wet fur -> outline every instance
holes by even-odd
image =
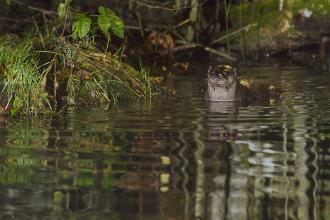
[[[232,70],[233,72],[229,74],[225,73],[223,74],[219,74],[216,69],[217,68],[209,67],[208,74],[208,82],[207,88],[206,99],[210,101],[241,101],[241,95],[239,89],[240,85],[239,81],[236,77],[236,71]]]

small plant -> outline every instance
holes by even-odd
[[[115,35],[120,38],[124,38],[124,23],[121,18],[118,17],[114,11],[109,8],[102,7],[101,5],[98,9],[99,14],[95,16],[89,16],[88,14],[81,12],[76,12],[70,8],[71,0],[67,0],[63,3],[60,3],[58,9],[58,14],[60,18],[66,20],[69,16],[73,14],[72,33],[73,38],[77,40],[78,39],[82,39],[86,37],[92,30],[92,25],[94,25],[100,29],[103,34],[108,40],[110,43],[111,36],[110,31]],[[93,17],[97,17],[97,21],[93,22]]]
[[[5,37],[0,39],[0,64],[2,68],[1,75],[3,80],[2,85],[2,89],[0,94],[1,102],[1,110],[11,114],[11,115],[15,115],[19,112],[23,112],[27,114],[32,114],[44,110],[45,106],[48,102],[48,95],[45,91],[43,74],[40,74],[39,70],[37,57],[31,52],[32,48],[32,44],[31,41],[27,40],[20,43],[16,46],[14,42],[11,42],[11,39]]]
[[[112,35],[124,39],[124,23],[110,8],[98,7],[98,15],[92,16],[82,12],[75,11],[70,7],[71,0],[66,0],[58,5],[58,13],[61,24],[62,32],[55,28],[47,31],[45,36],[36,25],[36,32],[28,35],[25,40],[6,38],[0,38],[0,114],[6,113],[13,116],[19,114],[28,115],[37,114],[54,109],[60,110],[67,105],[100,105],[115,102],[119,99],[123,99],[135,97],[149,97],[154,94],[154,87],[147,74],[143,69],[139,72],[129,65],[124,63],[115,55],[101,52],[95,45],[92,30],[99,29],[107,40],[106,52]],[[72,30],[68,34],[68,27]]]

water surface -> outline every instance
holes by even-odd
[[[330,91],[329,87],[330,75],[291,66],[246,68],[241,70],[242,78],[253,78],[273,83],[284,91],[281,98],[264,102],[244,104],[234,103],[208,103],[203,100],[204,79],[201,73],[190,77],[179,77],[175,81],[176,95],[148,101],[139,101],[101,110],[84,108],[78,111],[69,110],[59,117],[26,119],[0,118],[0,219],[121,219],[180,220],[201,219],[218,220],[223,219],[236,220],[253,219],[257,220],[278,219],[329,219],[330,213],[330,151]]]

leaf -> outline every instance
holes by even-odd
[[[60,3],[58,7],[58,14],[60,19],[63,19],[66,13],[66,4],[64,3]]]
[[[23,100],[20,98],[16,96],[14,99],[13,103],[13,107],[10,112],[10,114],[12,117],[17,115],[18,112],[22,109],[23,105]]]
[[[11,0],[6,0],[6,4],[9,5],[11,4]]]
[[[110,35],[109,34],[109,29],[117,36],[121,38],[125,37],[124,36],[124,24],[122,20],[119,17],[115,15],[115,12],[108,8],[103,8],[105,7],[100,6],[98,10],[100,15],[98,17],[98,24],[101,30],[105,36],[109,39]]]
[[[122,20],[117,16],[116,15],[112,15],[110,20],[111,22],[111,27],[110,27],[113,33],[117,36],[121,38],[124,38],[124,24]]]
[[[115,12],[109,8],[105,8],[102,6],[101,5],[98,9],[98,10],[101,16],[102,15],[108,15],[115,14]]]
[[[100,29],[107,39],[111,38],[110,37],[109,30],[111,25],[110,22],[109,18],[105,15],[99,15],[98,18],[98,24],[100,28]]]
[[[74,22],[72,26],[73,30],[73,38],[84,38],[89,32],[91,28],[91,25],[92,21],[89,17],[82,13],[76,13],[75,16],[76,21]]]

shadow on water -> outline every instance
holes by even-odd
[[[17,120],[4,118],[0,119],[0,219],[170,219],[174,220],[203,219],[217,220],[226,219],[327,219],[329,215],[330,193],[329,173],[330,109],[329,76],[321,73],[315,74],[294,67],[262,68],[242,70],[244,77],[256,77],[274,83],[283,90],[282,98],[268,102],[244,104],[236,103],[208,103],[203,100],[203,81],[199,77],[176,79],[177,96],[158,99],[150,103],[140,102],[119,106],[109,110],[83,110],[74,113],[69,111],[61,117],[27,120]]]

